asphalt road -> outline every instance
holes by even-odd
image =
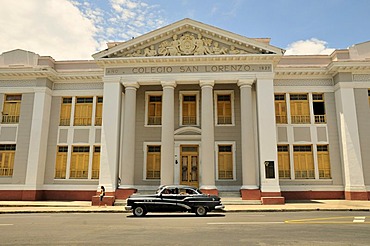
[[[143,218],[136,218],[126,213],[109,213],[73,214],[69,213],[33,214],[6,214],[0,215],[0,245],[135,245],[249,245],[330,245],[370,245],[370,212],[287,212],[243,213],[209,213],[207,217],[197,217],[192,214],[149,214]]]

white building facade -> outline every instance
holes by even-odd
[[[370,192],[370,42],[362,43],[343,50],[336,50],[331,55],[311,56],[284,56],[284,50],[270,45],[269,40],[248,38],[189,19],[185,19],[126,42],[108,44],[107,49],[93,55],[94,61],[56,61],[49,57],[42,57],[29,51],[15,50],[0,55],[0,99],[2,110],[2,120],[0,127],[0,200],[91,200],[99,186],[104,186],[112,200],[125,198],[132,193],[155,190],[160,184],[181,184],[197,186],[205,193],[226,195],[232,191],[247,200],[261,200],[263,204],[284,203],[285,199],[336,199],[369,200]]]

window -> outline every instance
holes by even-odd
[[[100,146],[94,146],[93,160],[92,167],[92,174],[91,178],[94,179],[99,179],[100,165]]]
[[[291,94],[290,96],[290,100],[291,120],[292,124],[305,124],[310,123],[310,114],[308,96],[307,94]]]
[[[89,156],[90,147],[88,146],[74,146],[73,149],[71,158],[70,171],[70,178],[81,179],[87,179],[88,177]]]
[[[234,174],[233,173],[233,160],[232,145],[218,145],[218,179],[228,180],[233,179]]]
[[[276,148],[278,148],[278,162],[279,178],[282,179],[290,179],[290,165],[289,146],[287,145],[280,145]]]
[[[57,179],[65,179],[66,177],[67,158],[68,152],[68,146],[58,146],[58,150],[56,160],[55,170],[55,174],[54,178]]]
[[[217,124],[220,125],[229,125],[233,123],[232,120],[232,95],[230,94],[216,94],[217,100],[217,105],[216,103],[217,111]]]
[[[70,97],[66,98],[62,98],[62,102],[60,114],[60,126],[69,126],[70,124],[71,113],[72,103],[72,98]]]
[[[183,94],[181,100],[182,98],[182,117],[181,121],[182,125],[197,125],[198,120],[197,119],[197,95],[195,94]]]
[[[95,120],[95,126],[101,126],[102,124],[102,115],[103,101],[103,97],[97,97],[96,109]]]
[[[286,105],[285,94],[275,94],[275,109],[276,123],[279,124],[286,124],[287,122],[287,114]]]
[[[298,179],[315,179],[314,164],[312,150],[312,146],[308,145],[303,145],[301,146],[293,146],[294,156],[294,164],[295,178]]]
[[[315,123],[326,123],[325,107],[324,100],[324,95],[322,94],[312,94],[313,100],[313,109],[315,121]]]
[[[0,145],[0,177],[10,177],[13,175],[14,159],[15,154],[16,146],[15,144],[9,144],[7,145]]]
[[[10,123],[10,124],[19,122],[20,111],[22,95],[5,95],[5,97],[2,114],[2,123]]]
[[[149,95],[148,106],[148,111],[147,124],[150,125],[161,125],[162,107],[162,96],[160,95]]]
[[[160,175],[161,157],[161,146],[149,146],[148,144],[147,149],[147,154],[146,179],[160,179]]]
[[[330,179],[331,177],[330,160],[329,156],[328,145],[318,145],[317,148],[318,165],[319,173],[319,178],[322,179]]]
[[[92,121],[92,111],[93,101],[93,97],[88,97],[84,98],[77,98],[76,101],[74,119],[74,125],[77,126],[86,126],[91,125]]]

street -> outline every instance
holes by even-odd
[[[117,245],[370,245],[370,212],[319,212],[299,212],[209,213],[207,217],[197,217],[192,214],[184,213],[169,214],[149,213],[145,218],[137,218],[128,213],[90,213],[80,214],[64,213],[6,214],[0,215],[0,245],[104,245],[108,244]]]

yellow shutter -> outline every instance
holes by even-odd
[[[53,176],[57,179],[65,179],[66,177],[67,155],[69,153],[63,149],[63,152],[61,152],[62,149],[60,148],[68,148],[66,147],[58,147],[58,150],[56,160],[55,172],[55,176]]]
[[[99,179],[100,167],[100,146],[95,146],[94,149],[93,159],[92,170],[92,179]]]
[[[77,98],[77,103],[76,101],[74,120],[74,125],[79,126],[86,126],[91,125],[92,121],[92,110],[93,106],[92,102],[92,98]],[[87,102],[79,102],[79,100],[83,101],[84,100]]]
[[[78,152],[74,150],[74,152],[72,152],[70,170],[70,178],[87,179],[88,177],[88,171],[89,157],[89,153],[84,150],[83,151],[85,152]],[[88,150],[88,147],[76,147],[79,148],[87,148]],[[75,146],[74,149],[76,148]]]
[[[160,179],[160,171],[161,159],[160,146],[148,146],[147,151],[147,157],[146,178],[149,179]]]
[[[285,95],[281,95],[277,94],[279,95],[275,95],[275,109],[276,123],[281,124],[287,123],[287,113],[286,106]]]
[[[20,114],[21,100],[22,96],[20,95],[5,95],[5,97],[2,115],[2,123],[18,123]]]
[[[161,125],[162,104],[162,102],[160,101],[156,101],[159,99],[152,101],[151,102],[151,97],[149,97],[148,108],[148,125]],[[156,97],[158,96],[153,96]]]
[[[182,110],[183,121],[183,125],[195,125],[196,123],[196,102],[195,100],[193,101],[183,101]],[[195,99],[195,96],[194,97]]]
[[[218,124],[231,124],[232,122],[232,114],[231,99],[231,95],[218,95],[217,98],[217,120]]]
[[[303,124],[310,123],[310,117],[309,102],[306,94],[302,94],[304,95],[291,95],[290,105],[291,109],[291,119],[293,124]],[[301,96],[303,98],[307,98],[305,99],[298,98]]]
[[[224,146],[220,145],[219,147],[218,156],[218,178],[221,179],[233,179],[233,165],[232,146]]]
[[[312,153],[311,146],[294,146],[294,164],[295,178],[298,179],[313,179],[315,178],[314,169],[313,157]],[[300,148],[301,147],[306,149],[304,150],[296,150],[296,148]]]
[[[279,178],[284,179],[289,179],[290,177],[290,160],[288,148],[290,148],[289,147],[285,145],[283,146],[278,146],[278,164],[279,174]]]
[[[97,126],[101,126],[102,124],[102,114],[103,104],[102,99],[103,99],[102,97],[98,97],[97,100],[96,108],[95,119],[95,125]]]
[[[0,151],[0,177],[8,177],[13,175],[15,151],[11,150],[3,150],[5,151]]]
[[[71,110],[72,104],[70,103],[66,103],[62,102],[60,116],[60,126],[69,126],[70,124]]]
[[[317,152],[318,160],[319,178],[322,179],[330,179],[331,177],[330,159],[329,155],[329,151],[327,150],[327,146],[317,146],[318,151]]]

